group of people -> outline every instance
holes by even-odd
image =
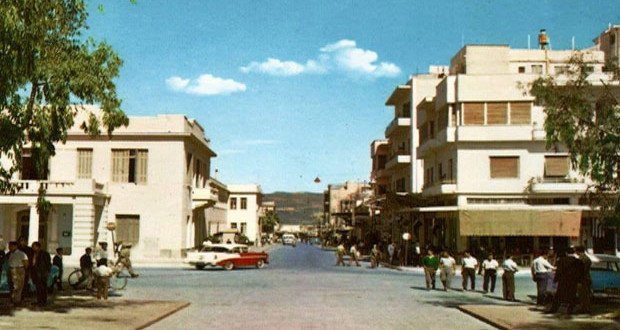
[[[349,249],[349,262],[348,266],[351,266],[354,261],[358,268],[361,266],[359,262],[360,256],[360,251],[358,251],[356,244],[352,244]],[[336,266],[345,266],[344,257],[346,253],[346,248],[342,242],[336,247],[336,255],[337,259]]]
[[[8,245],[8,252],[6,252],[6,242],[0,237],[0,272],[0,276],[3,269],[6,269],[11,301],[14,306],[21,305],[25,297],[30,294],[29,282],[32,281],[35,288],[37,306],[45,306],[47,303],[48,293],[47,280],[52,267],[52,261],[49,253],[43,250],[39,242],[33,242],[29,247],[25,238],[21,238],[17,241],[10,241]]]
[[[578,304],[582,313],[587,313],[591,312],[591,292],[592,282],[590,271],[592,262],[587,255],[583,246],[579,246],[575,248],[570,248],[560,254],[555,265],[551,265],[545,253],[541,253],[540,256],[533,260],[531,270],[533,279],[537,285],[537,305],[546,305],[549,301],[550,292],[556,291],[551,301],[551,307],[548,312],[553,313],[557,312],[561,304],[567,304],[567,313],[570,315]]]

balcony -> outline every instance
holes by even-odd
[[[423,186],[422,193],[426,195],[453,194],[457,192],[457,187],[456,180],[452,179],[443,179],[445,180],[438,181],[431,184],[426,184]]]
[[[539,177],[530,179],[530,188],[531,192],[536,193],[585,193],[588,188],[588,184],[583,181],[576,178],[552,178]]]
[[[17,189],[16,195],[38,195],[39,188],[42,187],[46,190],[47,196],[69,195],[73,196],[78,195],[83,195],[106,194],[105,185],[97,182],[93,179],[79,179],[75,181],[61,181],[39,180],[15,180],[11,182],[16,185]]]
[[[399,133],[404,131],[411,126],[411,122],[412,122],[411,118],[407,117],[398,117],[393,119],[387,127],[385,131],[385,137],[387,137],[391,136],[396,133]]]
[[[401,168],[410,164],[411,164],[411,156],[408,152],[400,150],[399,151],[393,154],[386,164],[386,168],[385,169],[387,170],[395,168]]]

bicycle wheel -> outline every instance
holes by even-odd
[[[118,276],[118,274],[114,274],[110,279],[110,287],[115,290],[122,290],[126,287],[127,283],[127,277],[123,276]]]
[[[70,286],[74,289],[81,289],[85,287],[85,281],[79,281],[82,277],[82,273],[80,269],[77,269],[71,273],[68,278],[68,282]]]

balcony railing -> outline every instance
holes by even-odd
[[[83,194],[104,193],[105,185],[101,183],[99,183],[92,179],[79,179],[75,181],[61,181],[39,180],[15,180],[11,182],[17,186],[17,194],[37,194],[40,187],[46,190],[47,195],[64,194]]]

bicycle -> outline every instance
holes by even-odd
[[[127,283],[127,279],[129,276],[122,274],[118,268],[113,266],[112,268],[113,270],[112,276],[110,278],[110,288],[117,290],[122,290],[126,287]],[[80,281],[83,275],[81,269],[82,268],[75,268],[73,272],[69,274],[68,280],[69,284],[72,288],[77,290],[81,289],[85,289],[87,286],[87,281],[85,280]],[[94,277],[93,275],[91,286],[91,290],[95,289]]]

